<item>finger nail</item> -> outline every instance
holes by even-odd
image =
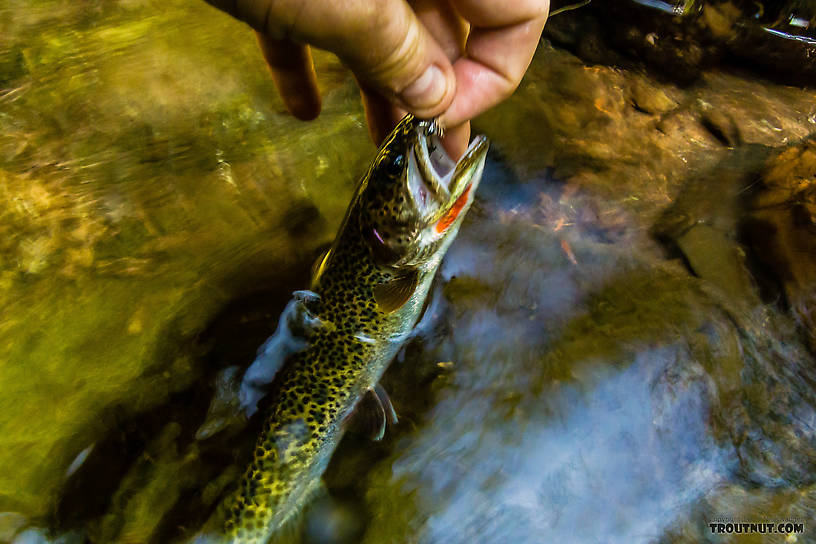
[[[418,78],[404,89],[400,96],[405,105],[411,108],[430,108],[435,106],[440,103],[446,94],[447,84],[444,74],[436,65],[430,65]]]

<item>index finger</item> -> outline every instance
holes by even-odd
[[[453,101],[442,117],[443,123],[450,126],[459,125],[494,106],[512,94],[520,82],[531,60],[539,41],[549,8],[549,0],[533,0],[497,2],[488,0],[454,0],[457,11],[473,25],[466,46],[467,55],[457,60],[453,66],[457,83],[457,91]]]

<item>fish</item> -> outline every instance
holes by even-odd
[[[406,115],[384,141],[367,173],[361,178],[333,243],[316,265],[309,291],[298,291],[289,306],[287,327],[300,347],[274,370],[268,390],[269,404],[253,456],[233,497],[228,502],[223,528],[224,542],[264,544],[298,513],[313,494],[354,410],[367,398],[374,399],[376,435],[382,437],[386,421],[397,417],[378,381],[416,325],[437,270],[472,203],[483,172],[489,141],[484,135],[474,137],[460,161],[451,160],[441,145],[442,132],[437,122]]]

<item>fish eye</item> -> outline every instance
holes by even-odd
[[[394,177],[401,175],[403,169],[404,163],[404,159],[403,155],[398,153],[392,157],[386,158],[386,162],[385,167],[387,175]]]

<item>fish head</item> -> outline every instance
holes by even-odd
[[[459,161],[452,160],[441,145],[441,130],[434,120],[420,120],[408,114],[383,143],[368,176],[368,181],[361,195],[360,209],[360,222],[361,234],[366,241],[377,264],[398,270],[415,269],[435,269],[456,234],[463,219],[471,205],[482,174],[488,146],[487,137],[479,135],[475,137]]]

